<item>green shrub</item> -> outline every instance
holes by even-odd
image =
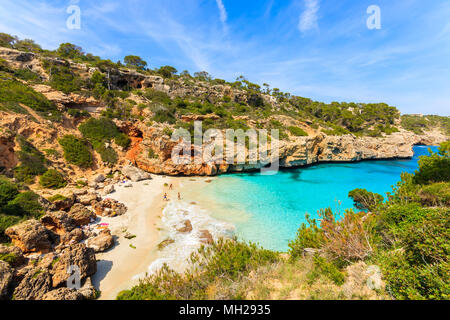
[[[313,248],[317,249],[321,248],[324,243],[324,236],[323,231],[319,228],[315,219],[311,219],[309,215],[306,215],[306,219],[308,224],[303,223],[297,232],[296,238],[288,243],[289,248],[290,259],[296,259],[302,257],[305,248]]]
[[[450,156],[445,154],[444,155],[437,153],[432,152],[431,156],[424,156],[420,157],[419,164],[419,170],[417,170],[413,179],[414,183],[419,184],[426,184],[436,182],[446,182],[450,181]]]
[[[92,118],[82,123],[79,127],[79,130],[85,138],[89,140],[95,147],[97,143],[98,144],[104,143],[105,141],[109,141],[119,135],[119,131],[117,127],[114,122],[106,118],[100,118],[98,119]]]
[[[24,219],[21,217],[9,215],[8,215],[0,213],[0,241],[7,241],[8,237],[4,234],[5,230],[12,226],[17,224],[19,223]]]
[[[356,189],[351,191],[350,191],[348,196],[353,199],[355,207],[358,209],[363,210],[371,210],[375,208],[382,203],[384,199],[382,195],[376,193],[370,192],[365,189]]]
[[[210,246],[200,248],[197,253],[193,254],[191,258],[191,262],[195,268],[187,271],[182,274],[176,273],[165,266],[155,274],[140,282],[138,286],[133,287],[131,290],[123,291],[117,297],[118,300],[157,300],[164,299],[169,300],[204,299],[208,298],[207,288],[211,285],[219,283],[226,284],[241,281],[253,270],[264,265],[276,262],[279,258],[277,253],[262,249],[253,244],[249,244],[228,240],[222,239]],[[244,292],[235,292],[228,299],[235,299],[243,296]]]
[[[70,163],[78,166],[84,168],[90,167],[93,163],[92,156],[88,146],[87,146],[86,142],[72,135],[67,135],[57,141],[63,147],[65,160]]]
[[[20,135],[16,137],[20,148],[20,150],[18,153],[18,158],[20,162],[20,166],[15,168],[15,177],[18,181],[28,183],[33,183],[35,176],[43,174],[46,170],[46,160],[44,155],[28,141],[24,137]]]
[[[131,144],[131,140],[126,134],[122,133],[119,133],[115,138],[115,143],[125,149],[127,149]]]
[[[308,134],[302,129],[298,127],[293,126],[289,126],[291,127],[288,127],[289,132],[293,135],[296,136],[308,136]]]
[[[340,286],[344,284],[345,280],[345,275],[341,272],[339,270],[335,265],[329,262],[324,258],[316,255],[314,258],[314,263],[315,267],[319,270],[319,272],[326,276],[334,282],[335,284]]]
[[[39,182],[42,187],[52,189],[57,189],[64,188],[67,184],[67,182],[61,173],[56,170],[52,169],[49,169],[48,171],[41,176]]]
[[[7,180],[3,178],[0,178],[0,209],[8,203],[8,202],[13,200],[19,193],[18,187],[14,184]]]
[[[77,109],[69,109],[67,112],[69,115],[77,119],[90,117],[90,113],[86,111]]]
[[[157,159],[159,158],[158,154],[156,154],[152,148],[149,148],[148,154],[148,158],[151,159]]]
[[[36,219],[40,218],[45,212],[42,206],[39,201],[40,197],[35,193],[30,191],[28,192],[23,192],[19,194],[2,209],[4,213],[12,216],[27,217],[32,217]]]
[[[6,103],[21,103],[32,109],[45,118],[50,120],[57,121],[61,120],[61,112],[57,108],[55,104],[51,102],[42,94],[35,91],[30,87],[16,80],[6,80],[0,79],[0,105]]]
[[[41,78],[40,75],[34,72],[27,68],[23,69],[19,69],[14,72],[14,76],[23,80],[28,81],[36,82],[40,82]]]
[[[58,194],[57,194],[47,199],[51,202],[64,201],[68,199],[68,198],[62,195]]]
[[[117,163],[118,157],[117,153],[116,152],[113,148],[109,147],[106,147],[103,143],[96,148],[96,151],[100,154],[102,161],[106,163],[113,164]]]

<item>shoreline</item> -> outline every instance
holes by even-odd
[[[125,204],[129,210],[122,216],[111,218],[101,217],[101,223],[108,223],[115,240],[115,246],[105,252],[97,254],[97,263],[98,271],[92,278],[94,286],[101,291],[100,300],[115,300],[119,291],[126,290],[139,282],[132,278],[139,274],[145,274],[149,266],[157,257],[157,249],[161,236],[159,228],[163,209],[166,204],[162,199],[165,183],[171,183],[171,178],[152,175],[152,179],[138,182],[129,182],[133,187],[126,187],[120,184],[115,185],[115,192],[105,197],[117,200]],[[130,239],[125,238],[126,232],[136,237]]]

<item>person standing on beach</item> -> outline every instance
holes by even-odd
[[[179,191],[178,194],[178,200],[181,200],[181,195]]]

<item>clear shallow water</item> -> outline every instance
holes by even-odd
[[[305,214],[309,213],[312,217],[317,218],[317,211],[322,208],[332,207],[342,212],[346,209],[353,208],[353,201],[348,198],[348,192],[356,188],[363,188],[384,195],[399,181],[402,172],[412,173],[418,169],[419,156],[428,154],[428,147],[414,146],[415,157],[411,160],[369,161],[356,163],[322,164],[313,167],[293,169],[282,171],[273,176],[264,176],[257,173],[228,175],[219,177],[210,184],[202,188],[200,203],[206,204],[207,199],[214,199],[214,204],[209,203],[208,208],[212,208],[211,212],[214,217],[234,224],[236,228],[236,234],[239,239],[255,242],[268,249],[283,251],[288,250],[288,242],[294,238],[299,227],[305,220]],[[437,146],[431,148],[437,151]]]

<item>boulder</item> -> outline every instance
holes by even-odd
[[[42,300],[59,301],[66,301],[83,300],[83,296],[81,293],[74,289],[66,288],[60,288],[46,293],[42,298]]]
[[[188,233],[192,232],[193,228],[190,220],[186,220],[182,222],[183,225],[184,226],[176,230],[179,232],[182,233]]]
[[[102,194],[104,196],[106,196],[114,192],[115,192],[115,188],[114,185],[110,184],[112,185],[108,185],[104,187]]]
[[[99,174],[94,180],[95,183],[101,183],[105,181],[106,179],[104,175],[103,174]]]
[[[151,179],[151,175],[148,173],[136,167],[129,165],[128,165],[122,168],[122,174],[124,175],[132,181],[134,182],[138,182],[143,180],[147,180]]]
[[[83,205],[83,204],[78,203],[74,205],[73,205],[68,214],[74,221],[76,226],[81,226],[88,225],[94,218],[94,221],[96,217],[95,213],[90,210]]]
[[[93,249],[97,253],[106,251],[114,245],[114,239],[112,235],[110,230],[102,230],[99,234],[98,236],[88,239],[87,244],[88,247]]]
[[[69,214],[63,211],[58,211],[56,212],[51,212],[41,218],[41,223],[48,229],[59,235],[63,235],[73,230],[76,226],[75,220],[71,218]]]
[[[85,282],[84,284],[78,291],[83,297],[86,300],[91,300],[96,299],[98,294],[97,291],[93,285],[90,277],[88,277]]]
[[[28,272],[14,291],[14,296],[15,300],[41,300],[45,294],[51,290],[51,276],[49,272],[45,270],[39,269],[32,269],[28,271]]]
[[[80,203],[83,205],[91,205],[93,201],[97,201],[98,200],[98,196],[96,193],[92,192],[91,192],[84,195],[79,196],[78,199],[79,203]]]
[[[51,248],[51,244],[48,232],[41,222],[34,220],[29,220],[9,228],[5,231],[6,235],[10,237],[15,246],[19,247],[24,253],[41,252],[48,252]]]
[[[61,243],[65,245],[69,245],[71,244],[78,243],[85,239],[85,236],[83,230],[76,228],[70,232],[65,234],[61,237],[60,242]]]
[[[202,230],[201,229],[199,239],[200,237],[200,242],[205,244],[210,245],[214,243],[214,241],[213,237],[209,231],[207,230]]]
[[[93,202],[92,206],[95,211],[95,213],[99,216],[113,217],[122,215],[126,213],[128,209],[125,205],[115,200],[107,198],[99,202]]]
[[[13,277],[13,271],[9,264],[3,261],[0,261],[0,300],[4,300],[8,298],[11,284]]]
[[[4,261],[8,263],[14,268],[18,267],[24,264],[25,264],[26,260],[21,249],[15,246],[11,246],[1,245],[0,243],[0,257],[2,257]]]
[[[73,204],[74,204],[76,200],[76,197],[73,193],[71,196],[67,197],[66,196],[58,200],[52,202],[52,206],[53,205],[52,211],[65,211],[71,208]]]
[[[51,271],[53,287],[57,287],[62,284],[66,282],[70,275],[67,271],[70,266],[75,266],[79,267],[81,280],[96,273],[97,269],[97,265],[94,250],[90,248],[87,248],[85,244],[80,243],[71,246],[63,250],[57,261],[53,266]]]

